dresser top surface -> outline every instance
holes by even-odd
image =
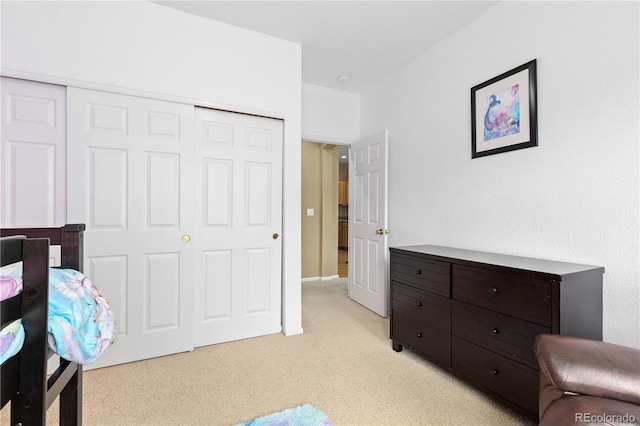
[[[590,271],[597,271],[604,272],[604,268],[600,266],[595,266],[571,263],[542,259],[517,256],[448,247],[432,245],[416,245],[414,246],[391,247],[390,251],[403,251],[445,258],[453,263],[457,260],[482,264],[499,266],[516,269],[544,273],[561,276]]]

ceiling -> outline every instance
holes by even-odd
[[[369,87],[405,65],[418,55],[436,44],[487,11],[500,1],[435,1],[431,0],[413,1],[313,1],[309,0],[291,1],[223,1],[159,0],[154,2],[171,8],[302,44],[302,78],[303,82],[360,94]],[[347,82],[338,82],[340,75],[350,76]]]

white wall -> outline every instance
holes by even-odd
[[[336,144],[349,144],[360,139],[360,95],[319,86],[307,83],[302,83],[302,137],[308,141],[318,141]]]
[[[428,51],[376,87],[362,95],[362,136],[386,128],[390,129],[389,176],[389,203],[390,245],[434,244],[604,266],[604,340],[640,348],[639,199],[639,5],[634,2],[504,2]],[[538,69],[539,146],[476,159],[470,158],[470,88],[536,57]]]
[[[2,2],[2,74],[70,85],[99,84],[119,90],[123,88],[198,100],[205,106],[226,106],[233,110],[262,112],[285,120],[284,160],[284,212],[283,327],[286,334],[301,333],[300,245],[301,77],[301,50],[300,45],[187,14],[144,1],[112,2],[93,1],[89,2]]]

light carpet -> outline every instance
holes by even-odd
[[[278,334],[198,348],[190,352],[85,372],[83,380],[83,422],[84,426],[103,425],[172,425],[203,425],[228,426],[273,412],[310,403],[324,412],[335,426],[443,425],[532,426],[536,423],[496,403],[458,379],[408,350],[396,354],[389,338],[389,319],[381,317],[348,299],[346,279],[302,283],[302,312],[303,334],[288,337]],[[57,424],[57,408],[49,409],[47,425]],[[9,423],[3,409],[0,413],[0,424]]]

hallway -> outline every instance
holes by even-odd
[[[347,277],[348,277],[348,252],[347,250],[339,249],[338,252],[338,274],[340,278]]]

